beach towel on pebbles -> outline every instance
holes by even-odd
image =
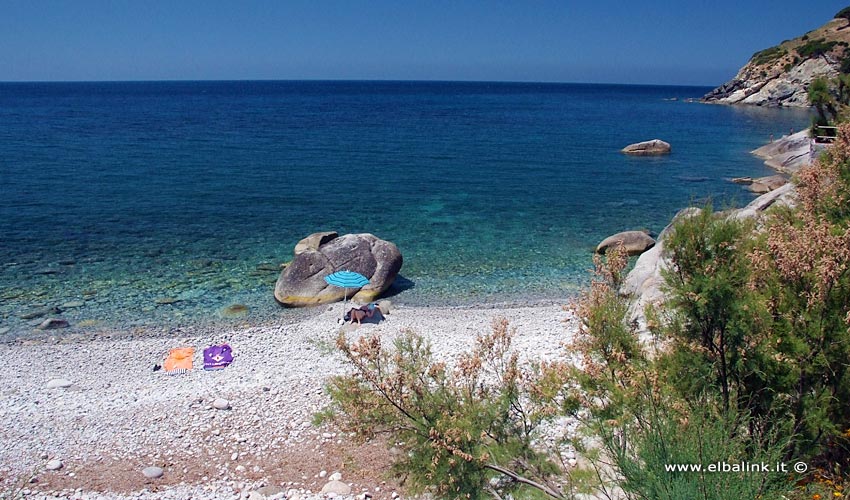
[[[219,370],[225,368],[233,361],[232,350],[228,344],[225,343],[220,345],[213,345],[203,350],[204,370]]]
[[[192,370],[193,365],[194,347],[172,348],[163,364],[163,369],[167,375],[172,375],[186,373]]]

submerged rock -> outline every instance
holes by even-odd
[[[162,297],[160,298],[156,298],[154,302],[158,305],[171,305],[181,301],[181,299],[180,298],[172,297]]]
[[[232,304],[222,309],[221,315],[226,318],[238,318],[246,316],[248,314],[249,308],[247,305],[241,304]]]
[[[403,263],[402,255],[395,244],[367,233],[338,236],[333,232],[313,233],[295,246],[295,258],[282,272],[276,283],[274,292],[276,300],[285,306],[296,307],[328,303],[342,300],[345,296],[359,302],[371,302],[392,285]],[[371,280],[365,287],[345,289],[329,285],[323,280],[326,276],[342,269],[356,272]]]
[[[604,239],[596,248],[596,252],[603,254],[610,248],[622,243],[624,246],[628,255],[638,255],[653,247],[656,241],[646,233],[642,231],[626,231],[615,234]]]
[[[656,139],[628,145],[620,151],[625,154],[642,156],[670,154],[671,150],[671,145],[668,143],[659,139]]]
[[[24,320],[28,320],[33,319],[52,314],[59,314],[63,311],[57,307],[48,307],[34,310],[26,313],[20,314],[19,317]]]

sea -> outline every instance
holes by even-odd
[[[470,82],[311,81],[171,81],[87,83],[0,83],[0,340],[39,335],[38,325],[51,316],[67,320],[69,328],[50,331],[50,335],[132,329],[165,333],[200,325],[213,327],[286,321],[306,311],[282,308],[273,298],[274,283],[298,241],[314,232],[370,233],[397,244],[405,264],[387,296],[400,305],[501,307],[508,304],[565,303],[588,282],[594,247],[609,234],[638,228],[658,233],[681,208],[711,200],[715,208],[739,207],[755,197],[729,178],[773,174],[749,151],[809,124],[810,111],[694,103],[709,87]],[[627,144],[658,138],[673,144],[670,156],[632,157],[619,153]]]

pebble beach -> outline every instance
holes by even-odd
[[[394,498],[405,495],[397,479],[388,474],[393,451],[383,440],[364,443],[333,428],[313,426],[313,415],[329,403],[323,387],[329,376],[346,372],[344,362],[333,343],[341,327],[351,339],[361,335],[378,335],[386,343],[409,328],[428,337],[436,357],[449,359],[472,347],[476,334],[488,332],[495,317],[506,317],[515,328],[514,347],[526,360],[564,356],[562,343],[574,333],[578,322],[571,310],[560,305],[485,307],[421,307],[395,306],[381,322],[339,326],[341,304],[319,307],[311,314],[276,325],[219,327],[160,335],[103,335],[99,338],[71,339],[54,336],[0,344],[5,362],[0,368],[0,437],[6,445],[0,451],[1,491],[29,498],[198,498]],[[193,370],[180,376],[153,370],[173,347],[193,346],[196,350]],[[204,346],[225,342],[233,346],[234,362],[222,371],[203,371],[201,355]]]

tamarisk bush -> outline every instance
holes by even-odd
[[[394,340],[394,349],[385,349],[378,337],[362,337],[351,343],[341,333],[336,344],[355,371],[352,375],[334,377],[327,386],[333,403],[328,414],[346,429],[367,436],[385,432],[405,451],[395,464],[396,472],[406,477],[413,492],[431,491],[443,498],[477,499],[486,496],[500,497],[495,488],[518,495],[542,495],[554,498],[567,498],[568,481],[563,477],[563,464],[556,459],[557,453],[535,444],[540,424],[564,413],[567,368],[559,363],[539,363],[521,369],[516,354],[509,349],[514,332],[503,318],[494,322],[491,333],[478,336],[473,350],[460,356],[453,368],[435,359],[428,344],[420,335],[407,331]]]

